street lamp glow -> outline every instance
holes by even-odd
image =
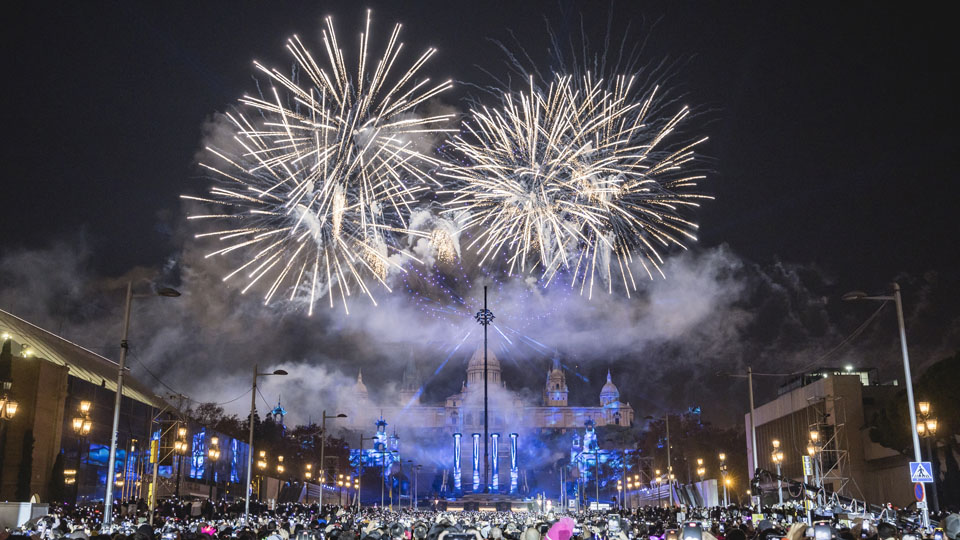
[[[930,410],[930,403],[926,401],[922,401],[918,403],[918,409],[920,414],[925,416],[929,414]]]

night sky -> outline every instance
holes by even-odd
[[[953,20],[934,11],[879,3],[673,2],[427,2],[336,2],[142,2],[22,3],[6,8],[3,173],[0,253],[42,248],[59,239],[83,237],[90,246],[94,274],[115,277],[135,266],[158,267],[179,250],[185,237],[179,195],[204,188],[196,162],[205,122],[254,88],[252,59],[289,66],[282,44],[293,33],[316,45],[322,16],[333,15],[342,36],[358,33],[367,5],[382,33],[396,20],[404,23],[404,40],[415,52],[432,45],[440,50],[428,71],[437,78],[491,85],[483,70],[504,74],[504,57],[491,39],[521,44],[541,66],[547,63],[546,19],[557,34],[579,33],[581,19],[591,43],[602,44],[609,9],[613,9],[615,38],[621,37],[629,21],[632,40],[646,40],[643,61],[675,61],[673,84],[698,111],[711,173],[702,187],[717,198],[700,212],[702,247],[725,246],[748,262],[763,266],[779,261],[816,268],[830,279],[817,293],[832,297],[854,288],[881,290],[890,279],[938,273],[943,281],[955,280],[958,257],[956,234],[958,111],[955,86],[947,82],[958,57]],[[459,108],[471,89],[461,84],[444,101]],[[932,334],[959,314],[956,307],[945,309],[943,321],[929,321]]]

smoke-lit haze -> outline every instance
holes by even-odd
[[[0,308],[116,359],[123,280],[155,278],[182,291],[182,297],[136,299],[132,318],[131,357],[133,374],[163,395],[177,390],[198,401],[227,402],[245,393],[255,362],[263,369],[285,368],[292,375],[265,379],[261,393],[272,404],[281,394],[291,422],[304,422],[346,401],[360,367],[374,403],[393,404],[404,365],[414,359],[426,380],[422,402],[435,402],[460,389],[468,356],[483,340],[471,313],[481,301],[482,291],[477,281],[461,314],[439,317],[418,305],[401,286],[392,295],[378,289],[379,307],[357,301],[350,315],[324,308],[308,319],[301,311],[263,305],[259,295],[243,295],[220,281],[221,273],[192,241],[163,268],[133,269],[125,276],[109,278],[92,274],[88,242],[80,235],[42,249],[9,252],[0,259]],[[889,306],[853,343],[821,362],[817,360],[871,315],[876,306],[839,305],[828,278],[813,265],[757,265],[743,260],[725,247],[676,254],[666,264],[668,278],[640,283],[640,293],[629,299],[617,294],[586,297],[557,286],[545,291],[516,278],[492,287],[490,301],[497,325],[513,343],[491,330],[493,346],[501,360],[508,386],[537,400],[549,361],[556,354],[567,368],[572,404],[596,404],[606,369],[611,368],[624,400],[631,403],[639,415],[702,404],[706,418],[725,423],[742,421],[744,383],[716,373],[742,370],[750,363],[760,372],[787,372],[813,364],[875,366],[885,378],[897,375],[895,318]],[[931,274],[903,279],[912,355],[918,370],[954,351],[960,344],[960,320],[933,326],[952,285]],[[245,398],[225,404],[227,411],[241,413],[249,402]],[[761,398],[771,394],[779,379],[758,384]]]

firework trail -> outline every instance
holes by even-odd
[[[693,148],[706,138],[675,144],[669,137],[689,114],[687,107],[666,118],[657,117],[656,87],[642,99],[637,97],[633,77],[619,76],[608,83],[588,72],[578,77],[556,74],[546,88],[536,86],[531,75],[526,90],[501,93],[498,107],[474,107],[462,135],[454,136],[449,143],[454,162],[440,174],[456,186],[448,191],[447,212],[469,212],[465,227],[479,231],[468,247],[482,255],[481,265],[501,253],[505,254],[508,274],[537,271],[546,286],[562,271],[569,272],[572,284],[590,296],[598,279],[612,292],[615,275],[619,276],[627,295],[637,288],[632,269],[635,258],[649,277],[662,272],[662,251],[672,246],[685,247],[684,241],[695,240],[697,225],[684,215],[706,196],[696,192],[696,183],[704,176],[687,172],[685,167],[694,157]]]
[[[395,25],[381,57],[370,59],[370,15],[368,11],[355,68],[349,67],[329,16],[322,37],[324,54],[319,63],[296,35],[286,43],[296,65],[293,77],[255,62],[256,69],[266,75],[271,85],[266,95],[241,97],[242,111],[228,114],[238,151],[208,148],[214,162],[200,164],[214,176],[214,184],[206,197],[182,196],[216,209],[209,213],[189,215],[187,219],[215,221],[220,227],[195,236],[217,238],[223,245],[206,256],[244,255],[241,261],[223,280],[246,279],[243,292],[263,281],[265,304],[279,293],[307,299],[311,315],[317,299],[327,296],[332,308],[337,295],[348,311],[347,297],[359,290],[376,304],[368,280],[373,279],[388,289],[386,278],[390,269],[404,270],[396,260],[411,255],[397,248],[397,236],[408,233],[406,218],[417,198],[433,181],[427,171],[440,165],[436,159],[417,150],[416,138],[442,131],[452,115],[417,116],[417,106],[451,88],[450,80],[435,85],[417,75],[436,50],[428,49],[403,72],[398,68],[400,24]],[[450,255],[448,241],[440,236],[434,239],[444,258]]]

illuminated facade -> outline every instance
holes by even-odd
[[[628,403],[621,402],[619,392],[609,371],[599,396],[599,406],[573,406],[568,403],[569,390],[563,369],[556,358],[547,372],[541,404],[530,404],[508,388],[502,378],[501,364],[494,353],[488,352],[489,429],[491,433],[500,433],[506,436],[509,432],[527,430],[565,430],[582,428],[588,419],[598,426],[614,425],[627,426],[633,423],[634,411]],[[483,348],[478,348],[467,363],[466,378],[459,392],[447,397],[442,405],[420,404],[420,391],[422,384],[409,369],[404,372],[399,391],[399,402],[393,407],[381,407],[370,403],[368,390],[360,373],[354,387],[353,414],[348,416],[357,423],[354,427],[363,428],[363,419],[370,416],[362,412],[380,411],[397,426],[439,430],[447,434],[458,433],[467,434],[483,430]]]

